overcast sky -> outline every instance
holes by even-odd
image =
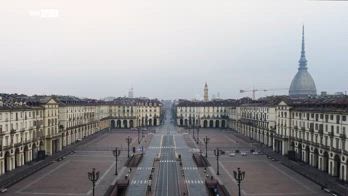
[[[108,0],[1,0],[0,11],[0,91],[7,93],[42,94],[54,94],[73,95],[83,97],[100,98],[108,96],[124,96],[132,86],[136,96],[142,96],[164,98],[202,98],[204,83],[208,82],[210,95],[219,92],[222,98],[237,98],[251,94],[240,94],[238,90],[257,88],[263,89],[282,88],[289,88],[292,79],[297,71],[300,54],[302,24],[305,24],[306,50],[309,70],[316,83],[318,92],[322,91],[335,92],[348,90],[348,1],[262,0]],[[287,94],[287,90],[267,93],[269,94]],[[264,92],[256,95],[263,96]]]

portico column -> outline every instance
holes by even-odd
[[[340,174],[339,175],[341,180],[346,181],[347,181],[347,170],[346,172],[347,164],[345,162],[341,162]]]
[[[20,155],[20,165],[18,166],[21,166],[25,164],[24,161],[24,155],[25,157],[24,153],[26,152],[21,152]]]
[[[329,159],[329,165],[328,169],[329,167],[328,171],[329,169],[328,173],[329,175],[334,176],[335,166],[334,160],[330,158]]]
[[[13,171],[11,170],[15,169],[15,156],[13,155],[11,155],[11,164],[10,171]]]
[[[310,154],[309,157],[309,165],[314,167],[314,153],[310,151],[309,154]]]
[[[318,157],[318,169],[322,171],[324,171],[323,162],[323,156],[319,154]]]

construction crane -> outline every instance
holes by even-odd
[[[275,88],[273,89],[260,89],[244,90],[240,90],[240,93],[252,92],[252,99],[255,100],[255,93],[259,91],[267,92],[270,91],[277,91],[288,90],[288,88]]]

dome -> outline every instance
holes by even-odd
[[[314,81],[310,74],[307,70],[307,60],[305,54],[304,33],[304,28],[303,26],[302,33],[302,43],[301,56],[300,56],[298,72],[297,73],[293,79],[290,86],[289,93],[290,96],[301,96],[316,95],[316,86]]]
[[[300,69],[295,76],[292,81],[290,86],[289,93],[290,96],[301,96],[312,95],[316,95],[316,86],[314,81],[312,77],[307,70],[302,70]]]

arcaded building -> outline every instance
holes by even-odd
[[[105,101],[90,99],[82,99],[70,96],[31,96],[12,94],[0,94],[0,175],[13,170],[26,164],[44,158],[62,150],[63,148],[83,139],[88,136],[104,129],[115,128],[131,128],[153,126],[159,126],[161,118],[161,109],[162,103],[156,99],[140,98],[117,98],[112,101]]]

